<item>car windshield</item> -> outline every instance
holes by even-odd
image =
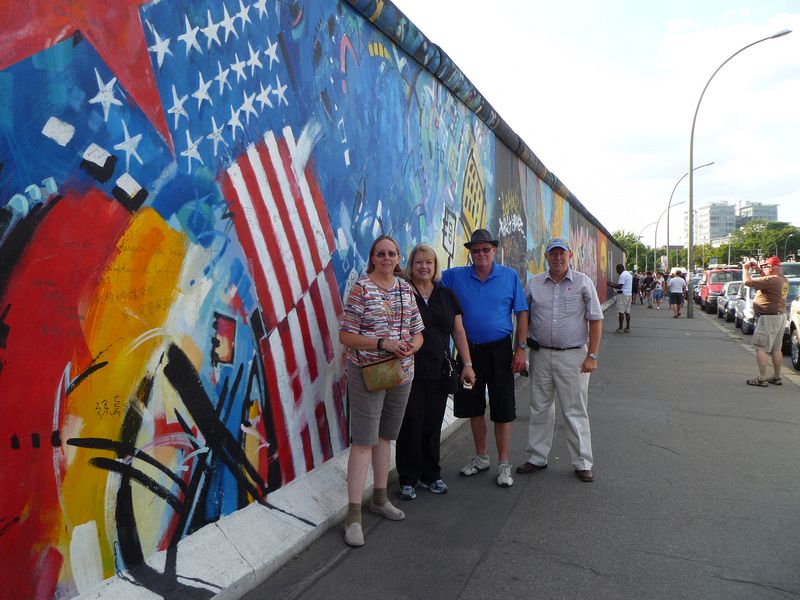
[[[730,283],[727,287],[727,294],[730,295],[736,295],[738,292],[742,284],[739,282],[733,282],[735,283]]]
[[[782,274],[787,277],[800,276],[800,262],[786,262],[782,264]]]
[[[790,281],[789,294],[788,292],[787,303],[789,303],[797,298],[800,293],[800,281]]]
[[[733,281],[740,281],[742,278],[742,271],[724,271],[720,272],[714,272],[710,274],[710,284],[719,284],[728,282]]]

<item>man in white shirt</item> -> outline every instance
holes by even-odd
[[[618,264],[615,269],[618,274],[618,283],[608,282],[608,285],[618,291],[615,303],[617,308],[619,321],[619,328],[614,332],[618,334],[624,333],[626,334],[630,333],[630,321],[631,319],[630,310],[632,299],[633,278],[631,273],[625,269],[622,264]]]
[[[688,288],[686,281],[681,275],[681,271],[677,271],[667,282],[667,288],[669,295],[669,300],[670,306],[673,312],[673,318],[679,318],[682,304]]]

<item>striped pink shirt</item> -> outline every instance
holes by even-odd
[[[367,276],[363,276],[354,285],[346,301],[340,330],[368,337],[410,341],[413,335],[422,331],[424,327],[411,287],[406,281],[395,277],[395,285],[389,290],[382,289]],[[348,348],[348,359],[359,366],[388,358],[392,355],[384,351],[370,350],[355,350]],[[406,381],[413,378],[414,357],[409,357],[402,360],[403,369],[407,376]]]

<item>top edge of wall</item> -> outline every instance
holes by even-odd
[[[404,50],[454,94],[479,118],[486,124],[501,141],[556,193],[564,198],[583,216],[606,235],[609,240],[621,247],[614,237],[578,199],[541,161],[518,134],[511,128],[445,52],[436,44],[430,41],[391,0],[346,0],[346,2]]]

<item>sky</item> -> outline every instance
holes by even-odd
[[[394,0],[395,5],[434,43],[443,49],[502,117],[540,159],[611,232],[621,229],[639,235],[646,244],[666,244],[666,210],[674,188],[670,213],[670,244],[685,241],[684,216],[688,202],[688,177],[677,183],[689,168],[690,135],[694,113],[706,82],[724,61],[742,47],[788,28],[794,33],[757,44],[733,58],[714,76],[700,104],[694,135],[694,167],[713,161],[713,165],[694,171],[693,208],[715,202],[740,200],[778,205],[778,218],[800,227],[800,0],[693,0],[689,2],[661,0],[495,0]]]

